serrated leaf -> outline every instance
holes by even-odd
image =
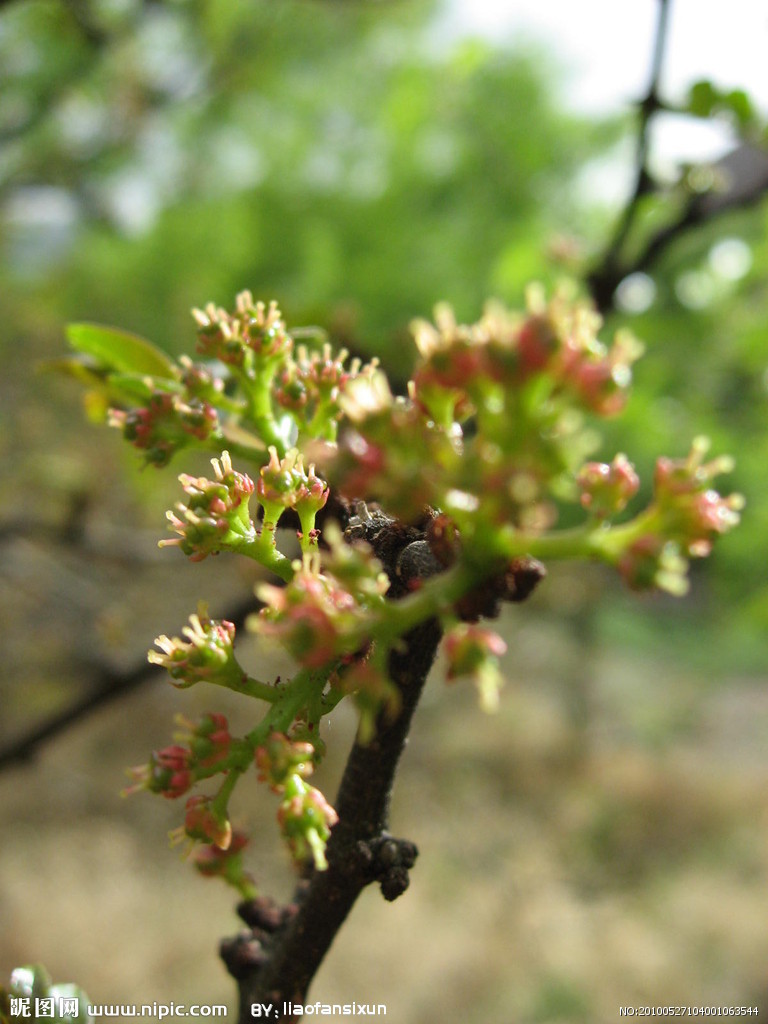
[[[140,336],[113,328],[91,323],[75,323],[67,326],[66,333],[70,344],[78,351],[93,357],[111,369],[121,372],[154,376],[173,379],[175,375],[173,362],[161,349]]]

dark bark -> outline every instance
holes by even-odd
[[[374,738],[367,746],[356,741],[351,750],[334,806],[339,816],[327,846],[328,870],[314,872],[298,887],[293,903],[283,909],[263,898],[238,908],[252,931],[222,943],[221,954],[231,974],[239,981],[240,1024],[250,1024],[253,1003],[270,1004],[282,1013],[283,1003],[304,1003],[310,983],[359,894],[367,885],[377,881],[385,898],[392,901],[405,891],[417,852],[414,843],[392,837],[388,832],[390,796],[399,760],[407,740],[411,722],[441,638],[439,621],[431,618],[409,633],[389,655],[388,672],[401,697],[398,717],[378,716]],[[372,545],[391,581],[388,596],[395,601],[409,592],[413,582],[439,573],[447,560],[434,527],[438,513],[427,509],[420,524],[406,525],[377,510],[371,514],[363,503],[357,503],[346,532],[349,539],[363,537]],[[545,575],[544,566],[532,558],[518,558],[466,596],[456,613],[469,620],[497,616],[502,601],[525,601]],[[280,1020],[294,1020],[289,1013]]]
[[[359,894],[369,883],[378,882],[386,899],[394,899],[408,887],[408,871],[418,854],[413,843],[393,838],[387,833],[390,795],[399,760],[406,743],[412,719],[440,639],[439,623],[430,620],[408,634],[401,650],[391,653],[389,665],[390,677],[401,693],[401,708],[394,721],[380,715],[375,738],[365,746],[356,741],[349,756],[335,805],[339,818],[327,846],[328,870],[314,872],[297,890],[295,903],[281,912],[260,902],[250,912],[254,925],[251,934],[222,943],[222,957],[239,982],[241,1024],[252,1021],[251,1003],[271,1003],[281,1009],[283,1002],[303,1002],[312,979]],[[240,916],[249,917],[249,908],[243,907]],[[280,1019],[294,1020],[290,1015]]]

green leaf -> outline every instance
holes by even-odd
[[[142,404],[148,401],[156,391],[171,393],[179,393],[183,391],[183,387],[175,382],[158,381],[152,382],[147,380],[146,374],[132,373],[110,373],[107,378],[110,392],[116,401]]]
[[[757,119],[756,111],[747,93],[744,90],[736,89],[730,92],[723,97],[723,102],[734,114],[742,127],[748,126]]]
[[[179,392],[183,390],[181,385],[164,377],[158,382],[155,378],[149,381],[147,373],[112,372],[90,361],[90,357],[79,357],[75,356],[43,361],[38,364],[38,369],[42,372],[52,372],[62,374],[73,378],[104,395],[106,400],[113,404],[141,404],[147,402],[156,390]]]
[[[71,377],[88,386],[104,387],[106,379],[106,371],[80,357],[74,356],[43,360],[36,364],[36,369],[40,372],[52,372]]]
[[[690,88],[687,105],[688,112],[697,117],[709,117],[719,98],[719,93],[709,80],[702,80],[693,84]]]
[[[163,351],[147,340],[128,332],[91,323],[76,323],[68,325],[66,332],[70,344],[79,351],[95,358],[110,368],[121,372],[163,377],[173,379],[175,375],[173,362]]]
[[[722,113],[733,115],[739,127],[743,129],[754,125],[758,119],[756,110],[748,94],[743,89],[734,89],[726,92],[719,89],[706,79],[693,84],[690,89],[686,107],[687,112],[697,117],[705,118]]]

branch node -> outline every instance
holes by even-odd
[[[282,907],[269,897],[263,896],[248,900],[244,900],[239,903],[236,909],[239,916],[251,929],[261,929],[268,933],[273,933],[279,930],[288,915],[286,907]]]
[[[394,838],[387,833],[383,833],[368,844],[372,859],[373,879],[379,883],[382,895],[388,901],[393,901],[405,892],[409,885],[409,869],[414,866],[418,853],[417,845],[407,840]]]
[[[269,958],[259,937],[252,933],[242,933],[232,938],[226,938],[221,941],[219,947],[220,955],[230,975],[239,982],[251,976],[266,963]]]

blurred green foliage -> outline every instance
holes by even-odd
[[[93,460],[71,395],[49,380],[30,377],[33,359],[60,354],[67,320],[96,320],[138,332],[173,352],[185,350],[192,336],[188,308],[212,300],[225,305],[241,287],[280,301],[289,323],[318,323],[355,352],[380,354],[392,375],[404,378],[410,363],[407,323],[443,298],[453,303],[460,318],[475,318],[488,295],[517,303],[531,278],[552,282],[564,268],[583,272],[604,246],[607,215],[590,186],[590,171],[629,127],[626,121],[592,122],[564,112],[555,92],[559,71],[549,55],[471,40],[447,44],[434,27],[439,5],[425,0],[380,4],[219,0],[144,4],[136,0],[96,0],[86,5],[27,0],[4,9],[0,24],[0,343],[8,368],[2,386],[3,480],[15,480],[20,470],[11,455],[30,450],[45,471],[30,484],[42,498],[50,481],[51,452],[82,474]],[[732,451],[739,463],[734,485],[748,496],[744,527],[723,541],[690,600],[670,615],[666,602],[648,609],[667,629],[672,621],[693,635],[709,622],[708,654],[753,665],[763,655],[768,598],[761,558],[768,522],[765,325],[768,308],[765,205],[681,236],[653,272],[654,301],[641,313],[628,301],[609,327],[627,320],[648,345],[629,412],[610,431],[601,454],[625,448],[648,483],[655,454],[683,455],[694,433],[712,435],[715,451]],[[753,111],[751,101],[698,84],[689,97],[696,116],[716,116],[723,108]],[[606,607],[607,630],[621,634],[638,605],[621,600]],[[639,222],[649,232],[666,211],[655,201]]]
[[[106,40],[87,44],[63,5],[21,4],[6,15],[0,50],[6,140],[3,188],[6,197],[5,261],[19,288],[42,290],[53,315],[107,320],[140,331],[176,348],[188,332],[188,308],[212,299],[223,304],[243,285],[280,300],[292,322],[316,318],[361,346],[381,348],[402,336],[408,320],[448,295],[463,316],[472,317],[489,293],[520,296],[526,280],[543,272],[541,240],[554,226],[571,178],[607,132],[558,113],[546,82],[552,70],[540,57],[509,53],[476,41],[442,48],[426,30],[432,5],[414,3],[379,9],[319,3],[159,5],[91,5]],[[14,94],[27,104],[26,118],[12,104]]]

